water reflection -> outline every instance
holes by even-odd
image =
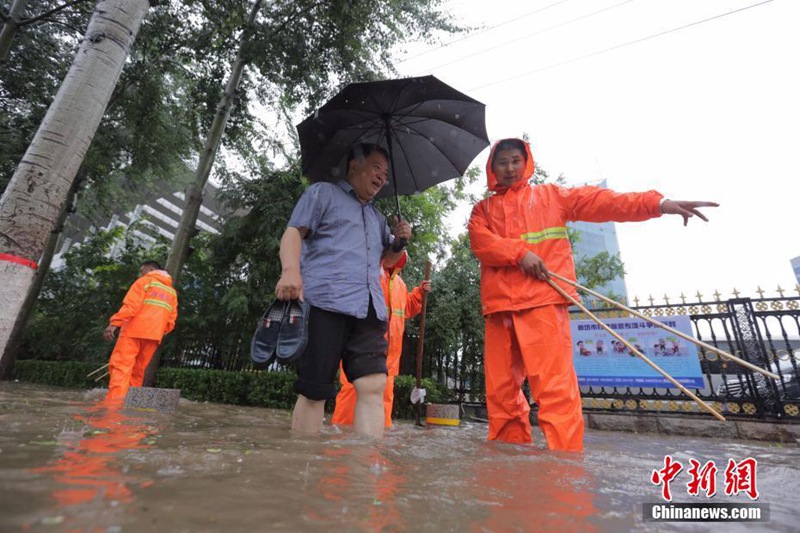
[[[55,438],[58,445],[55,457],[43,466],[28,470],[33,473],[51,478],[55,483],[49,494],[56,502],[55,509],[40,521],[46,524],[62,523],[66,526],[82,528],[82,518],[88,518],[93,529],[110,519],[106,526],[114,526],[122,509],[134,499],[132,487],[145,487],[153,483],[131,472],[129,452],[149,449],[155,442],[157,431],[141,414],[131,410],[123,410],[117,405],[104,402],[83,406],[72,417],[72,423],[77,425],[77,430],[64,430]]]
[[[587,520],[597,515],[594,501],[597,485],[593,475],[584,466],[583,454],[550,452],[546,450],[491,442],[486,444],[483,457],[479,458],[470,468],[474,473],[476,494],[475,498],[483,503],[489,515],[474,527],[473,531],[525,531],[594,532],[597,528]]]
[[[386,456],[381,448],[365,441],[354,445],[324,448],[315,463],[317,481],[304,487],[304,498],[313,503],[304,517],[309,523],[333,528],[342,527],[363,531],[394,531],[407,529],[398,505],[398,496],[406,480],[399,467]]]

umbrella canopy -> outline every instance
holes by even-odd
[[[432,76],[350,84],[296,127],[300,141],[303,173],[313,181],[336,181],[345,177],[347,153],[357,143],[374,143],[390,152],[390,178],[378,197],[415,194],[450,179],[462,176],[476,155],[489,145],[485,125],[485,106]]]

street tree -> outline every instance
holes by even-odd
[[[0,289],[0,299],[5,303],[0,312],[0,376],[7,376],[13,361],[5,355],[9,338],[19,317],[34,277],[36,266],[65,202],[93,136],[99,124],[140,26],[150,6],[148,0],[101,0],[97,5],[88,26],[84,40],[66,77],[0,200],[0,276],[6,281]]]

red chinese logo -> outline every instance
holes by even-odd
[[[747,458],[737,463],[734,459],[729,459],[724,472],[724,491],[727,496],[734,496],[744,492],[752,501],[759,498],[756,479],[757,461],[752,458]],[[707,498],[713,497],[717,491],[716,478],[718,470],[713,460],[702,464],[694,459],[690,459],[690,466],[687,472],[691,479],[686,483],[688,495],[699,496],[702,491]],[[662,498],[666,501],[672,501],[672,496],[670,484],[683,469],[683,465],[678,461],[674,460],[671,455],[666,455],[664,459],[664,468],[652,471],[650,480],[653,484],[662,486]]]
[[[714,461],[709,461],[701,467],[700,462],[694,459],[690,459],[691,466],[688,471],[691,478],[687,485],[689,495],[697,496],[701,490],[705,493],[706,497],[712,497],[716,492],[716,480],[717,468]]]
[[[756,476],[756,469],[757,463],[755,459],[751,458],[747,458],[738,463],[730,458],[724,474],[725,476],[725,494],[731,496],[743,492],[748,495],[751,500],[757,500],[758,494]]]
[[[672,496],[670,490],[670,483],[683,468],[680,462],[674,461],[670,455],[665,455],[664,466],[661,470],[654,470],[651,475],[651,482],[656,485],[662,484],[662,497],[667,501],[672,501]]]

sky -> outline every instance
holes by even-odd
[[[758,286],[774,297],[778,286],[797,297],[790,259],[800,255],[797,157],[800,153],[800,1],[772,0],[748,9],[761,0],[454,0],[446,6],[458,22],[477,29],[460,36],[444,36],[439,44],[412,43],[396,53],[396,66],[402,76],[432,75],[485,104],[489,140],[529,134],[535,161],[553,176],[563,175],[570,185],[606,179],[609,187],[620,192],[657,190],[672,200],[715,200],[721,207],[705,209],[709,223],[693,218],[685,228],[681,217],[671,216],[639,223],[616,224],[629,297],[694,295],[698,290],[708,299],[716,289],[725,300],[737,289],[741,296],[755,296]],[[463,233],[470,208],[466,204],[449,220],[452,234]],[[483,168],[489,153],[487,148],[473,163]],[[484,178],[474,192],[481,192],[485,186]]]

